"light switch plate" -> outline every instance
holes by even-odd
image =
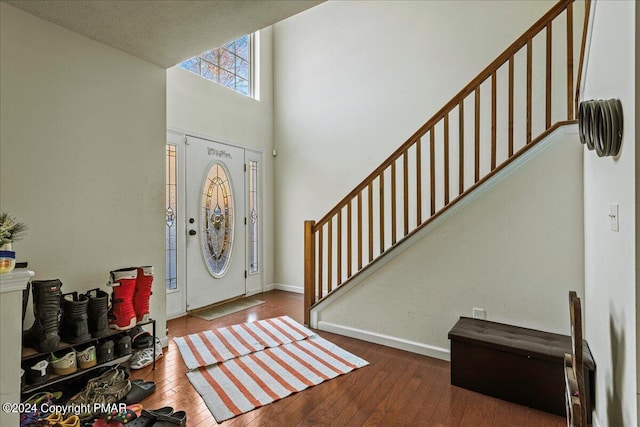
[[[609,208],[609,212],[610,230],[618,232],[619,230],[619,204],[617,203],[612,203]]]

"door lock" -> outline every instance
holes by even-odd
[[[194,236],[196,235],[196,231],[194,230],[189,230],[189,235]]]

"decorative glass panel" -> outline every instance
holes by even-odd
[[[222,277],[226,272],[231,256],[234,231],[233,227],[234,221],[233,197],[231,189],[230,176],[223,163],[213,163],[205,179],[202,198],[201,227],[200,237],[206,264],[211,274],[215,277]]]
[[[176,147],[172,145],[167,145],[166,154],[166,214],[166,290],[177,290],[177,244],[176,231],[177,193],[176,170]]]
[[[258,217],[259,212],[258,199],[258,161],[250,161],[249,164],[249,246],[249,274],[256,274],[259,270],[259,255],[258,248],[259,240]]]
[[[246,96],[252,96],[251,91],[251,83],[252,79],[251,70],[251,44],[252,36],[246,35],[221,47],[215,48],[203,53],[198,56],[182,62],[178,66],[201,76],[216,83],[223,85],[240,93]]]

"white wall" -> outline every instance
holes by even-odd
[[[169,128],[213,139],[217,141],[264,152],[263,177],[263,253],[262,266],[264,284],[273,284],[274,247],[273,206],[273,158],[271,154],[273,146],[273,113],[272,28],[260,30],[259,43],[259,70],[258,77],[260,85],[259,100],[243,96],[223,86],[214,83],[178,67],[167,69],[167,123]],[[250,293],[258,289],[246,289]]]
[[[152,265],[156,267],[150,314],[158,320],[158,334],[164,337],[165,277],[164,241],[165,93],[165,70],[6,5],[0,3],[0,206],[30,226],[27,237],[14,245],[19,260],[27,261],[38,279],[60,278],[63,283],[63,291],[83,291],[97,287],[105,288],[110,270],[135,265]]]
[[[640,292],[636,291],[636,377],[637,399],[637,417],[640,418]],[[636,268],[636,281],[640,274],[640,214],[640,178],[640,174],[636,173],[636,223],[636,258],[635,262]],[[636,114],[635,123],[640,123],[640,43],[635,43],[635,112]],[[635,20],[637,26],[640,21],[640,3],[636,1],[636,11]],[[640,150],[635,150],[636,160],[636,170],[640,169]],[[636,147],[638,144],[638,139],[640,135],[636,133]],[[638,31],[636,27],[636,36]]]
[[[427,235],[321,312],[318,320],[345,327],[415,343],[419,347],[436,349],[423,353],[437,357],[448,358],[448,332],[460,316],[471,317],[473,307],[485,308],[488,320],[564,334],[570,333],[566,299],[570,289],[583,296],[582,150],[576,134],[572,134],[549,146],[506,178]]]
[[[617,98],[621,100],[624,112],[624,131],[621,151],[618,158],[598,158],[594,152],[584,151],[585,288],[585,318],[586,338],[590,345],[597,365],[596,419],[599,426],[637,426],[636,389],[636,252],[636,170],[635,87],[635,43],[638,36],[634,1],[597,1],[595,5],[595,14],[592,23],[593,30],[585,78],[584,99],[602,99]],[[610,203],[619,203],[620,232],[609,231],[608,212]]]
[[[303,220],[320,218],[480,71],[552,6],[554,2],[540,1],[522,2],[500,1],[474,2],[351,1],[325,3],[274,25],[275,145],[279,153],[275,161],[276,214],[276,254],[275,281],[289,285],[303,286]]]

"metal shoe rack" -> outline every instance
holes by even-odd
[[[20,390],[24,398],[27,393],[32,393],[53,385],[58,384],[102,367],[124,364],[131,358],[130,354],[101,363],[97,363],[94,367],[83,369],[78,368],[75,372],[65,375],[57,375],[50,372],[47,380],[37,384],[24,384]],[[98,342],[125,334],[130,330],[113,330],[108,335],[97,338],[92,338],[88,340],[73,344],[61,342],[57,348],[51,352],[39,352],[32,348],[22,347],[21,361],[24,367],[26,361],[40,359],[48,359],[51,353],[56,353],[60,351],[93,343],[97,346]],[[152,325],[153,349],[153,360],[152,369],[155,370],[156,364],[156,348],[155,344],[156,336],[156,323],[155,319],[150,319],[146,321],[138,322],[136,326]]]

